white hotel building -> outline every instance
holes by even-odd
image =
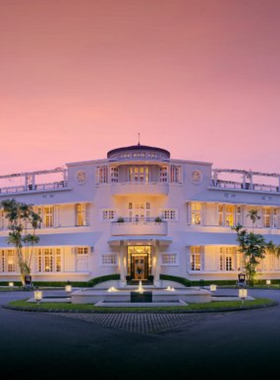
[[[138,278],[152,280],[157,285],[161,274],[185,277],[191,280],[235,280],[242,267],[242,258],[238,250],[235,231],[230,228],[239,223],[251,229],[251,220],[247,217],[249,209],[257,209],[261,217],[254,230],[264,235],[266,239],[280,244],[280,206],[279,175],[239,170],[212,169],[212,163],[171,159],[169,152],[164,149],[139,145],[110,150],[106,159],[66,164],[65,168],[0,176],[0,200],[12,199],[34,205],[34,210],[42,215],[42,224],[37,233],[41,239],[35,248],[32,261],[32,281],[87,281],[95,277],[116,273],[120,274],[122,283]],[[0,282],[18,280],[18,271],[15,250],[7,244],[7,221],[2,213],[0,217]],[[259,267],[263,279],[280,277],[280,261],[274,255],[268,254]]]

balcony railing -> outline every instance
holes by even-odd
[[[111,223],[111,235],[167,235],[168,231],[168,223],[165,221],[156,221],[156,218],[125,218],[123,219],[118,219],[124,221],[116,221]]]
[[[146,194],[159,195],[168,195],[169,189],[169,184],[164,182],[121,182],[119,183],[112,183],[111,186],[111,194],[114,195],[140,194],[142,193]]]
[[[231,181],[217,180],[212,180],[210,187],[225,189],[249,190],[253,191],[272,192],[278,192],[279,194],[279,186],[266,185],[246,183],[245,184],[238,182]]]
[[[68,184],[64,181],[58,181],[56,182],[39,184],[24,186],[18,186],[6,187],[0,188],[0,194],[6,194],[17,193],[35,191],[50,190],[66,188]]]

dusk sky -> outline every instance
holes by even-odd
[[[108,150],[137,143],[137,133],[141,132],[141,143],[170,150],[172,157],[213,162],[214,167],[241,168],[280,173],[280,0],[0,0],[0,108],[1,148],[0,174],[53,168],[69,162],[105,158]]]

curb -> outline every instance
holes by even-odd
[[[58,313],[87,314],[192,314],[209,313],[213,313],[243,311],[259,309],[263,309],[276,306],[279,304],[274,301],[273,303],[251,306],[246,306],[230,308],[211,309],[199,310],[179,310],[173,311],[163,310],[165,311],[157,310],[150,310],[140,309],[137,311],[133,310],[129,311],[113,310],[106,309],[106,311],[102,310],[71,310],[39,308],[23,307],[19,307],[6,305],[2,305],[2,308],[15,311],[28,312],[54,313]]]

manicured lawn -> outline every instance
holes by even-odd
[[[199,304],[191,304],[187,306],[157,307],[133,307],[129,308],[121,307],[107,307],[109,308],[96,307],[92,304],[82,304],[78,305],[62,303],[43,303],[39,305],[35,303],[29,303],[24,300],[15,301],[8,304],[8,306],[15,309],[19,309],[29,311],[41,311],[64,312],[83,312],[106,313],[175,313],[196,312],[211,311],[240,310],[250,308],[257,308],[275,305],[273,300],[265,298],[261,298],[250,301],[245,301],[243,306],[241,301],[230,301],[214,302]]]

